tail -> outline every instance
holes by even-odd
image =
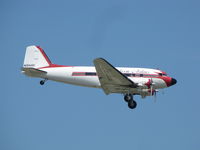
[[[36,69],[49,66],[52,64],[50,60],[43,50],[43,49],[38,46],[28,46],[26,49],[26,51],[24,61],[23,68],[38,68]]]

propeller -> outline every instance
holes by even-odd
[[[158,90],[154,90],[154,100],[155,104],[157,100],[157,92],[160,92]]]
[[[153,88],[153,87],[155,84],[153,81],[152,77],[149,82],[150,82],[150,92],[152,97],[154,94],[154,102],[158,101],[157,100],[157,94],[158,90],[154,89]]]
[[[155,83],[154,83],[152,78],[150,79],[149,80],[145,85],[151,90],[149,91],[151,96],[154,96],[154,102],[156,102],[156,98],[158,90],[156,89],[154,89],[154,87]]]
[[[153,83],[152,77],[150,80],[150,89],[151,97],[154,93],[153,92],[153,85],[156,83]]]

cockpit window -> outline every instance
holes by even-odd
[[[167,76],[167,74],[163,73],[159,73],[159,76]]]

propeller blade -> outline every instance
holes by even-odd
[[[153,95],[153,88],[151,84],[150,88],[151,96]]]
[[[165,91],[163,89],[162,92],[163,96],[165,93]]]
[[[154,94],[154,103],[158,102],[157,101],[157,91],[155,89]]]
[[[153,94],[153,81],[151,77],[150,82],[150,87],[151,97]]]

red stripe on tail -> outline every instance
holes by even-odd
[[[49,65],[49,67],[52,63],[44,51],[40,46],[36,46],[40,51],[46,60]]]

